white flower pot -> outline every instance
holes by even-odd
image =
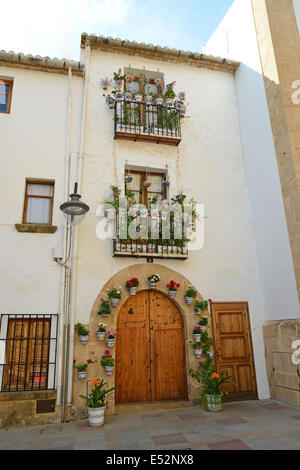
[[[104,319],[105,318],[109,317],[110,314],[108,313],[101,313],[101,315]]]
[[[87,371],[77,371],[78,380],[81,382],[85,380],[87,375]]]
[[[157,284],[158,283],[154,282],[149,281],[149,284],[150,288],[156,288]]]
[[[87,335],[80,335],[80,340],[81,344],[85,345],[88,341],[89,336]]]
[[[104,421],[104,415],[106,406],[98,408],[87,408],[88,412],[89,427],[90,426],[94,427],[98,426],[103,425]]]
[[[97,330],[96,334],[98,341],[103,341],[105,338],[106,332],[98,331]]]
[[[208,354],[211,360],[212,359],[213,359],[214,354],[214,350],[212,350],[208,352]]]
[[[203,349],[194,349],[194,354],[196,358],[201,358],[203,351]]]
[[[129,291],[129,294],[132,296],[136,295],[137,287],[131,287]]]
[[[194,299],[193,297],[189,297],[185,296],[185,300],[186,304],[190,306],[191,305],[193,304]]]
[[[107,338],[106,341],[107,345],[109,348],[113,348],[115,344],[116,340],[115,338],[113,339],[111,339]]]
[[[201,309],[198,309],[194,311],[196,313],[194,314],[201,315],[202,311]]]
[[[112,375],[114,367],[112,366],[105,366],[106,374],[108,375]]]
[[[116,307],[118,304],[120,299],[118,298],[110,298],[111,304],[112,307]]]
[[[162,253],[163,249],[164,248],[160,245],[157,245],[157,249],[158,253]]]
[[[152,244],[149,244],[147,245],[148,253],[153,253],[153,245]]]
[[[201,340],[201,334],[193,334],[194,341],[195,343],[199,343]]]
[[[202,331],[206,331],[207,330],[207,326],[202,326]]]
[[[222,395],[217,396],[213,395],[206,395],[206,399],[207,409],[209,411],[218,412],[222,411]]]
[[[174,299],[176,295],[177,291],[175,290],[169,290],[169,297],[172,299]]]

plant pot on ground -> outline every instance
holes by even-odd
[[[92,381],[93,388],[90,394],[86,396],[79,395],[86,400],[86,408],[88,412],[89,425],[93,427],[102,425],[104,421],[104,414],[106,406],[106,402],[107,396],[117,387],[113,387],[107,390],[107,383],[102,379],[98,379]]]

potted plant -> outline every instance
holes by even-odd
[[[155,100],[155,104],[158,106],[162,106],[164,101],[164,98],[161,96],[157,96]]]
[[[196,297],[197,293],[197,291],[192,287],[190,285],[185,294],[185,301],[187,305],[192,305],[195,297]]]
[[[99,323],[98,325],[98,329],[96,333],[98,341],[103,341],[105,337],[106,333],[106,328],[105,328],[107,325],[103,323]]]
[[[198,324],[202,326],[202,332],[206,331],[208,322],[208,318],[205,316],[204,316],[199,320]]]
[[[107,375],[112,375],[114,367],[114,360],[111,354],[110,355],[110,350],[106,350],[101,358],[101,359],[100,363],[103,368],[104,366]]]
[[[110,299],[111,305],[112,307],[116,307],[118,304],[121,297],[121,291],[122,290],[113,288],[108,292],[108,296]]]
[[[101,80],[101,85],[103,89],[103,90],[107,90],[107,89],[110,84],[110,82],[108,78],[106,76],[106,78]]]
[[[195,301],[194,309],[195,313],[200,314],[202,313],[202,311],[207,309],[208,307],[208,301],[204,300],[206,301]]]
[[[157,274],[152,274],[152,275],[148,277],[149,284],[150,288],[156,288],[157,284],[160,280],[160,276]]]
[[[190,370],[190,375],[205,387],[204,388],[202,394],[202,400],[204,405],[206,405],[208,411],[217,412],[222,411],[222,399],[224,395],[229,393],[222,387],[226,383],[234,383],[230,380],[232,376],[229,376],[227,370],[226,372],[222,371],[220,373],[216,373],[215,366],[210,360],[203,362],[198,362],[199,366],[197,371]]]
[[[106,342],[108,347],[110,348],[114,347],[116,341],[116,337],[117,331],[115,330],[116,331],[107,330],[107,335]]]
[[[136,103],[139,104],[141,104],[143,101],[143,95],[139,93],[138,93],[136,94],[135,94],[134,98]]]
[[[129,294],[132,295],[136,295],[137,287],[139,286],[139,282],[138,279],[133,277],[134,278],[132,278],[126,282],[126,287],[129,291]]]
[[[124,74],[123,76],[121,69],[117,69],[119,70],[116,72],[114,72],[113,77],[115,84],[118,89],[121,89],[124,78]]]
[[[115,99],[109,95],[108,97],[107,95],[106,101],[107,106],[108,104],[109,109],[114,109],[115,103]]]
[[[107,396],[117,387],[113,387],[109,389],[106,388],[107,384],[103,379],[98,379],[92,381],[93,388],[91,392],[88,396],[84,396],[80,395],[80,397],[86,399],[86,408],[88,411],[88,415],[89,425],[93,427],[102,425],[104,421],[104,414],[106,406],[105,403]]]
[[[198,324],[194,325],[193,326],[193,336],[194,340],[196,343],[200,343],[201,342],[202,330],[202,326]]]
[[[144,182],[144,186],[148,188],[152,185],[152,182],[148,180],[147,180],[145,181]]]
[[[81,382],[85,380],[86,378],[88,365],[91,364],[98,362],[96,361],[98,360],[87,359],[87,362],[82,364],[76,364],[76,360],[73,361],[73,365],[75,369],[76,367],[78,379]]]
[[[128,91],[124,93],[124,99],[127,104],[131,103],[132,99],[132,93]]]
[[[88,342],[89,332],[80,322],[77,322],[75,325],[75,330],[77,333],[79,337],[81,343],[85,345]]]
[[[200,358],[202,356],[203,352],[203,348],[202,348],[200,343],[196,343],[190,342],[192,345],[194,352],[194,354],[196,358]]]
[[[181,285],[177,283],[174,281],[172,279],[166,287],[168,288],[169,296],[172,299],[174,299],[176,295],[177,291],[177,290],[180,286]]]
[[[109,301],[104,299],[105,298],[101,298],[101,303],[99,308],[98,315],[100,315],[104,318],[108,317],[110,315],[111,311],[111,309]]]

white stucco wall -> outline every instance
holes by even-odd
[[[204,53],[223,56],[242,62],[236,74],[235,84],[238,104],[242,139],[246,171],[249,188],[250,199],[260,275],[260,280],[263,290],[266,316],[266,320],[275,320],[298,317],[300,313],[295,279],[286,222],[275,151],[266,98],[252,9],[251,0],[236,0],[219,26],[206,45]],[[298,8],[300,3],[296,0]]]
[[[111,240],[101,241],[96,237],[96,225],[99,220],[96,216],[96,207],[111,195],[110,186],[114,184],[123,185],[124,164],[164,169],[168,165],[171,178],[170,190],[173,195],[182,190],[189,198],[193,197],[199,202],[205,204],[205,243],[202,251],[191,252],[187,261],[154,261],[153,268],[154,273],[156,263],[164,264],[186,276],[205,298],[211,298],[216,301],[248,301],[250,312],[259,395],[262,399],[269,396],[264,360],[264,349],[261,326],[265,319],[264,305],[259,275],[247,182],[242,147],[234,77],[226,73],[194,68],[187,65],[153,61],[149,59],[106,53],[93,52],[91,56],[87,105],[87,113],[82,180],[82,193],[92,209],[78,228],[79,232],[74,306],[77,320],[87,323],[93,303],[102,287],[112,275],[123,268],[145,260],[112,258],[112,244]],[[186,90],[189,104],[187,116],[182,125],[182,141],[178,148],[148,143],[114,141],[113,136],[113,112],[106,106],[99,80],[112,75],[114,71],[130,64],[133,68],[164,71],[166,83],[176,80],[176,91]]]
[[[294,9],[297,23],[299,33],[300,35],[300,0],[292,0],[293,2]]]
[[[64,221],[58,206],[65,200],[64,173],[68,92],[68,76],[0,66],[0,77],[13,77],[14,83],[11,111],[10,115],[0,114],[1,143],[0,148],[0,163],[1,167],[0,178],[1,195],[0,206],[0,234],[1,238],[0,255],[1,262],[0,283],[0,313],[54,314],[60,312],[61,269],[52,259],[52,250],[61,239],[61,231]],[[55,180],[54,208],[53,213],[53,225],[58,225],[58,231],[54,234],[22,233],[16,232],[15,223],[22,223],[26,177]],[[79,141],[81,96],[82,78],[73,77],[72,84],[73,102],[71,152],[78,153]]]

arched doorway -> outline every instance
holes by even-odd
[[[127,299],[120,311],[117,322],[118,339],[116,347],[116,373],[115,382],[117,386],[116,393],[116,403],[140,402],[188,399],[187,387],[184,326],[181,313],[176,305],[166,296],[157,291],[149,290],[144,290]]]

